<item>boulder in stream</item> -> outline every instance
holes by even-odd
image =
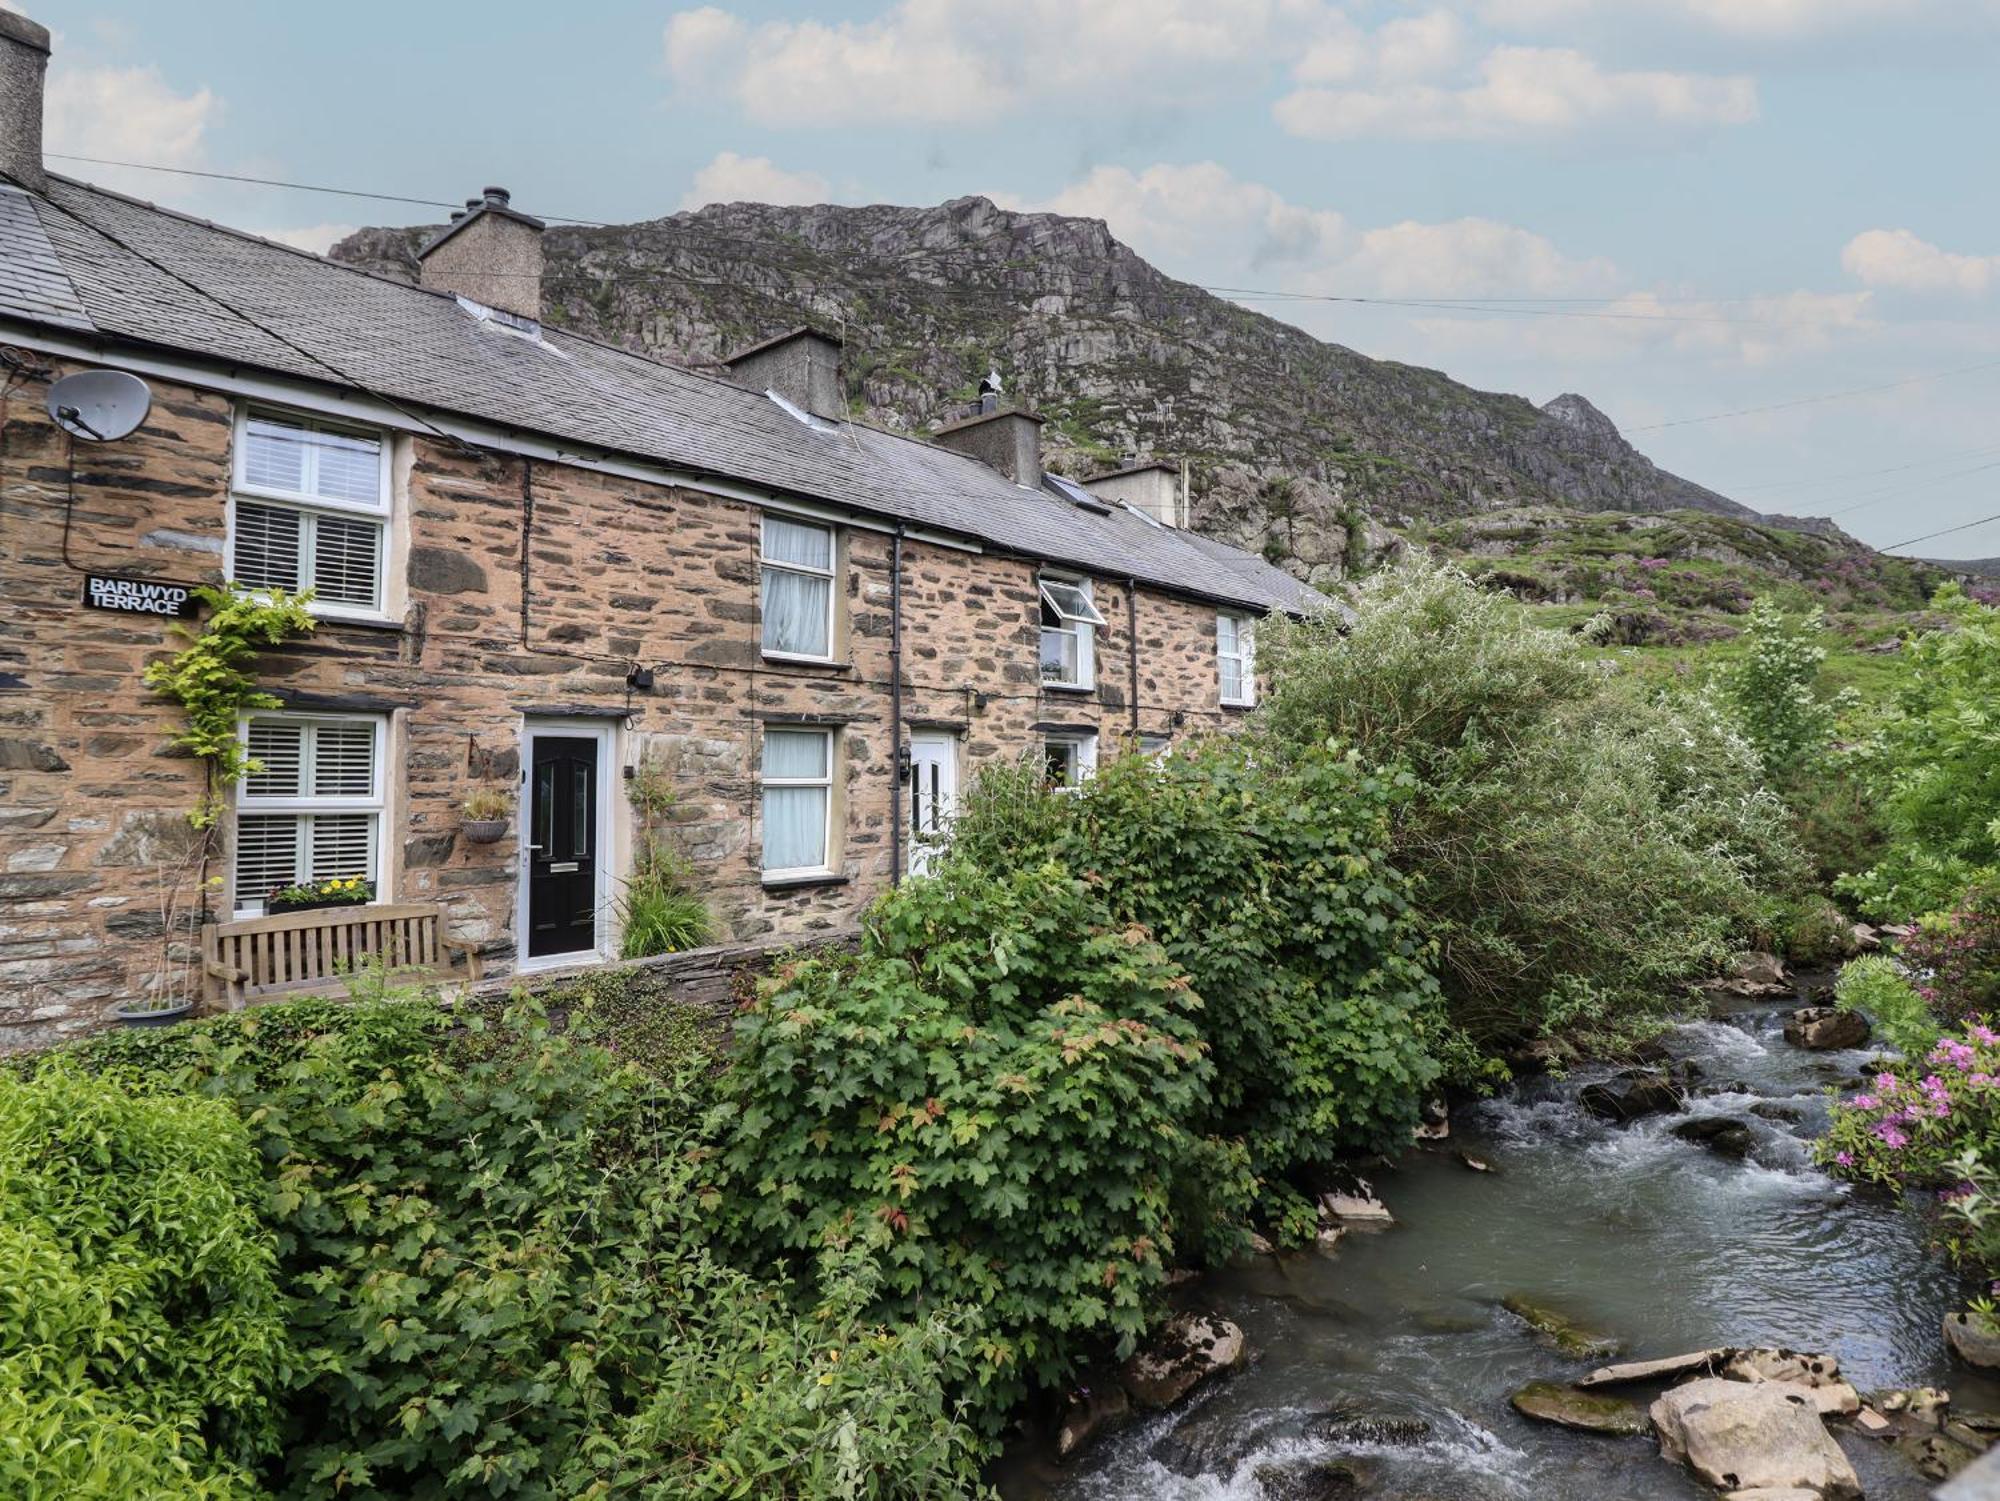
[[[1142,1407],[1159,1409],[1171,1406],[1202,1382],[1238,1368],[1247,1357],[1247,1347],[1241,1328],[1216,1315],[1177,1314],[1146,1347],[1131,1357],[1121,1371],[1121,1382],[1133,1401]]]
[[[1786,1040],[1796,1046],[1815,1051],[1845,1050],[1865,1046],[1872,1032],[1867,1019],[1858,1012],[1841,1010],[1832,1006],[1809,1006],[1787,1013],[1782,1030]]]
[[[1600,1367],[1579,1380],[1575,1385],[1586,1390],[1607,1386],[1667,1380],[1696,1373],[1713,1374],[1736,1353],[1732,1347],[1717,1347],[1673,1356]]]
[[[1510,1404],[1525,1417],[1585,1432],[1622,1436],[1643,1434],[1651,1430],[1647,1417],[1635,1403],[1623,1398],[1606,1396],[1553,1382],[1530,1382],[1513,1393]]]
[[[1670,1130],[1676,1138],[1701,1147],[1718,1155],[1739,1160],[1747,1157],[1754,1143],[1754,1134],[1746,1124],[1733,1118],[1720,1116],[1700,1116],[1675,1125]]]
[[[1626,1071],[1610,1081],[1587,1086],[1579,1092],[1578,1103],[1590,1113],[1602,1119],[1622,1124],[1650,1115],[1676,1112],[1684,1105],[1684,1091],[1675,1080],[1657,1070],[1635,1069]]]
[[[1807,1392],[1771,1382],[1754,1383],[1709,1377],[1671,1388],[1653,1403],[1650,1413],[1664,1459],[1688,1465],[1703,1481],[1721,1491],[1799,1488],[1830,1501],[1857,1501],[1862,1492],[1854,1468],[1826,1430]]]
[[[1367,1179],[1355,1178],[1349,1186],[1320,1194],[1317,1204],[1321,1224],[1325,1226],[1340,1224],[1386,1226],[1394,1224],[1394,1217],[1376,1194]]]
[[[1303,1428],[1308,1438],[1335,1444],[1412,1445],[1422,1442],[1431,1433],[1431,1425],[1427,1419],[1378,1411],[1356,1400],[1343,1399],[1324,1412],[1308,1419]]]
[[[1057,1458],[1067,1460],[1087,1445],[1101,1432],[1125,1418],[1130,1412],[1130,1402],[1124,1389],[1115,1382],[1108,1382],[1095,1387],[1080,1387],[1071,1393],[1056,1435]]]
[[[1562,1354],[1578,1359],[1603,1359],[1620,1354],[1621,1344],[1615,1339],[1588,1329],[1557,1310],[1526,1295],[1517,1293],[1503,1297],[1502,1307],[1524,1321]]]
[[[1340,1501],[1361,1495],[1371,1488],[1374,1476],[1371,1469],[1355,1460],[1339,1460],[1294,1467],[1271,1464],[1259,1466],[1254,1473],[1261,1494],[1269,1501]]]
[[[1946,1316],[1943,1321],[1944,1336],[1952,1351],[1964,1362],[1980,1368],[2000,1368],[2000,1334],[1991,1331],[1969,1313],[1957,1312]]]

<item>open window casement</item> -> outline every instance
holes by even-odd
[[[1091,601],[1088,583],[1047,577],[1038,580],[1041,609],[1041,676],[1045,685],[1065,688],[1088,689],[1094,686],[1094,630],[1106,623]]]

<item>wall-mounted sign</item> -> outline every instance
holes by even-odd
[[[186,617],[194,615],[198,604],[189,585],[88,574],[85,579],[83,603],[88,607],[118,612],[173,617]]]

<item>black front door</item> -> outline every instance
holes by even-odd
[[[536,736],[530,773],[528,955],[533,957],[593,950],[596,943],[597,790],[599,741],[591,737]]]

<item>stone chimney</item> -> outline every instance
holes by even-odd
[[[541,315],[541,280],[544,268],[543,222],[511,208],[509,191],[499,187],[486,187],[481,198],[467,200],[466,209],[453,215],[450,223],[418,250],[420,286],[456,294],[488,307],[539,323]]]
[[[1043,418],[1017,409],[997,410],[991,396],[983,396],[978,410],[937,430],[932,436],[938,444],[981,460],[1018,484],[1032,488],[1041,486],[1040,433]]]
[[[1183,527],[1187,525],[1187,500],[1183,473],[1181,467],[1154,460],[1134,462],[1122,469],[1084,481],[1085,488],[1104,499],[1120,502],[1142,512],[1165,525]]]
[[[722,361],[732,381],[756,391],[773,393],[809,414],[833,421],[847,416],[841,365],[841,345],[835,338],[811,326],[801,326],[735,353]]]
[[[0,174],[34,193],[47,189],[43,150],[44,79],[50,53],[50,35],[47,29],[17,13],[0,8]]]

